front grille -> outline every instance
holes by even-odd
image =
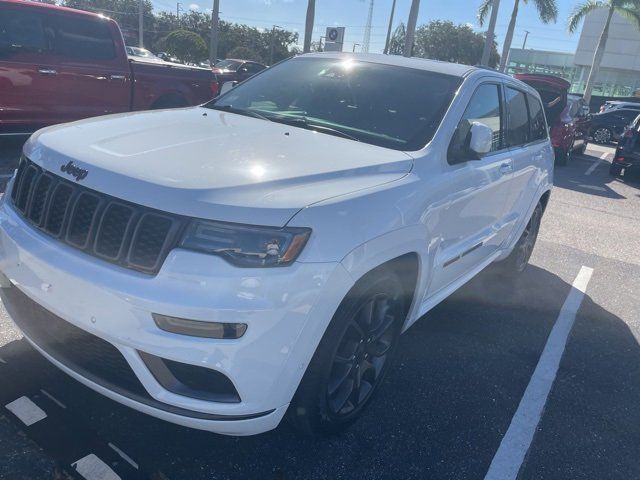
[[[170,250],[176,246],[185,222],[184,218],[120,200],[61,178],[44,170],[23,156],[20,162],[11,195],[14,207],[23,217],[40,230],[83,252],[113,263],[148,274],[156,274]]]

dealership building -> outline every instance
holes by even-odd
[[[575,54],[571,53],[512,48],[509,55],[508,66],[508,73],[530,72],[551,74],[564,78],[571,82],[571,93],[583,93],[596,47],[606,19],[607,11],[603,9],[592,12],[586,17]],[[594,86],[593,94],[608,97],[629,97],[640,92],[640,30],[626,19],[615,13],[612,19],[605,51],[600,71]]]

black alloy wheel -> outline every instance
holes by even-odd
[[[605,127],[600,127],[595,130],[593,134],[593,138],[596,143],[602,144],[606,144],[611,141],[613,136],[611,131]]]
[[[401,304],[397,299],[386,293],[380,293],[368,299],[350,320],[334,354],[327,389],[327,402],[330,414],[337,417],[354,415],[366,402],[381,378],[395,337],[394,328]]]
[[[542,214],[542,207],[538,203],[525,229],[516,246],[516,260],[515,267],[518,272],[523,272],[527,266],[535,245],[539,231]]]

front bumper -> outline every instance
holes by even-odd
[[[58,358],[25,331],[27,338],[51,361],[73,377],[102,394],[138,410],[181,425],[232,435],[256,434],[273,428],[279,423],[330,320],[343,297],[352,285],[352,279],[341,265],[336,263],[297,263],[285,269],[239,269],[216,257],[179,249],[172,250],[158,274],[152,277],[106,263],[67,246],[43,234],[24,222],[6,200],[0,208],[0,269],[14,287],[50,314],[110,344],[120,353],[143,388],[147,401],[106,386]],[[140,355],[148,354],[177,362],[213,369],[225,375],[233,384],[241,399],[235,403],[214,402],[176,394],[164,388],[156,379]],[[221,340],[172,334],[159,329],[152,319],[152,313],[204,321],[248,324],[247,332],[238,340]],[[15,305],[7,305],[14,315],[21,315]]]

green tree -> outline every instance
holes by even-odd
[[[556,0],[521,0],[525,5],[530,1],[534,4],[540,19],[543,23],[556,22],[558,13]],[[512,42],[518,13],[520,0],[514,0],[513,9],[503,45],[502,53],[499,70],[504,72]],[[478,12],[478,19],[481,27],[492,9],[493,0],[482,0]]]
[[[256,51],[249,48],[248,47],[238,46],[228,52],[227,57],[230,58],[242,59],[246,60],[250,60],[262,63],[265,61]]]
[[[416,31],[413,55],[419,57],[471,65],[477,65],[480,61],[485,39],[483,34],[474,32],[472,28],[465,24],[456,25],[449,21],[443,21],[437,20],[421,26]],[[405,41],[405,32],[404,27],[402,23],[394,32],[391,38],[389,52],[393,54],[401,55],[404,49]],[[494,41],[489,62],[490,66],[495,66],[499,60],[496,43]]]
[[[609,33],[610,24],[613,14],[617,13],[628,19],[640,30],[640,1],[636,0],[588,0],[583,3],[577,5],[570,14],[568,21],[568,28],[570,32],[575,32],[582,21],[590,12],[599,9],[607,9],[607,17],[600,36],[594,55],[583,98],[587,106],[590,102],[594,84],[599,72],[602,59],[604,54]]]
[[[389,43],[389,48],[388,53],[394,55],[402,55],[404,50],[406,32],[406,28],[403,22],[393,31]]]
[[[200,61],[207,56],[207,47],[203,39],[196,33],[184,30],[177,30],[167,35],[165,43],[167,52],[177,57],[184,62],[196,62]]]

